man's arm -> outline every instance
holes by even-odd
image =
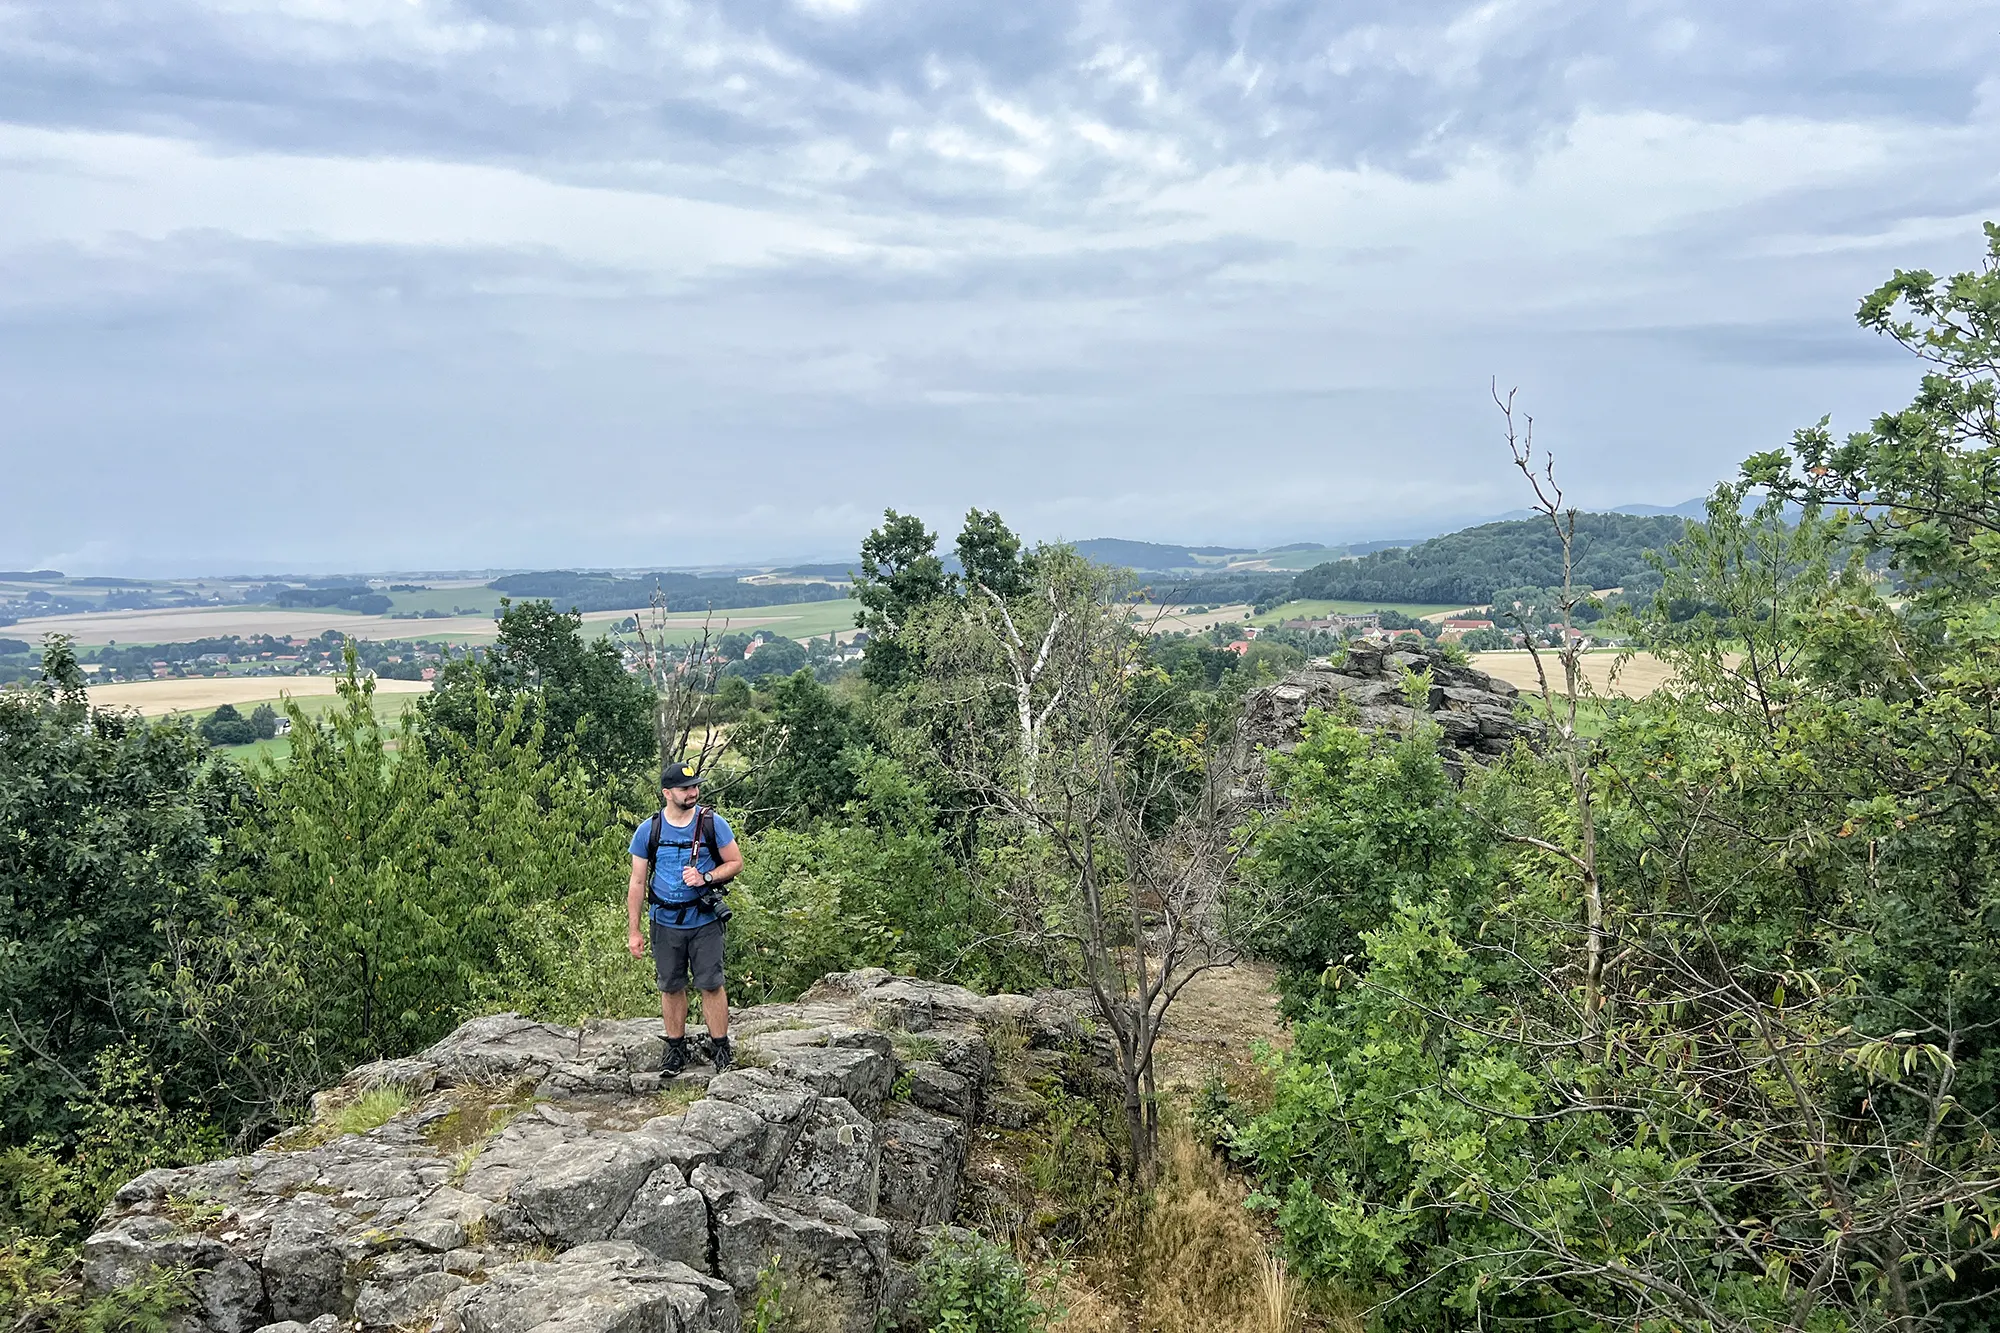
[[[627,896],[628,928],[628,950],[635,958],[644,956],[646,944],[642,928],[642,911],[645,902],[647,886],[645,882],[648,868],[647,858],[633,854]]]
[[[692,860],[682,869],[683,883],[692,888],[700,888],[703,884],[718,885],[726,883],[741,871],[743,858],[738,841],[732,837],[731,841],[717,848],[714,869],[708,872],[706,881]]]

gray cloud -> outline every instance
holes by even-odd
[[[0,3],[0,451],[8,465],[0,564],[83,550],[104,568],[632,563],[844,553],[887,504],[949,522],[968,505],[997,506],[1031,534],[1241,541],[1378,536],[1516,507],[1485,398],[1489,376],[1523,385],[1585,502],[1679,501],[1821,412],[1866,416],[1907,393],[1914,370],[1851,325],[1854,301],[1897,266],[1962,267],[1975,256],[1977,216],[2000,212],[2000,30],[1985,4],[1526,0],[1392,4],[849,0],[316,2]]]
[[[78,0],[0,7],[0,116],[17,123],[170,132],[235,147],[314,152],[432,155],[510,163],[581,178],[671,160],[679,171],[710,171],[716,191],[787,189],[942,210],[1077,206],[1118,182],[1244,163],[1372,164],[1423,175],[1474,147],[1526,148],[1565,129],[1579,111],[1669,107],[1697,116],[1893,117],[1949,126],[1971,120],[2000,54],[2000,29],[1983,3],[1800,0],[1739,6],[1678,0],[1500,0],[1157,4],[871,0],[846,13],[785,0],[632,5],[598,0],[563,6],[454,0],[404,6],[212,6],[197,0]],[[1010,156],[1043,188],[1004,179]]]

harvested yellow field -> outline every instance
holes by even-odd
[[[334,695],[339,677],[329,675],[284,677],[227,677],[145,681],[92,686],[87,690],[92,704],[102,708],[132,709],[147,717],[156,717],[175,712],[203,712],[227,703],[239,705],[286,696],[297,698]],[[430,682],[378,679],[374,682],[377,695],[427,693],[431,688]]]
[[[1251,607],[1247,604],[1214,607],[1200,614],[1189,614],[1183,607],[1143,605],[1136,608],[1135,628],[1146,633],[1174,633],[1180,631],[1203,632],[1218,625],[1229,623],[1247,624],[1251,617]]]
[[[1650,654],[1639,653],[1617,668],[1618,654],[1613,651],[1585,652],[1581,664],[1586,681],[1595,692],[1636,698],[1652,692],[1670,678],[1668,667]],[[1533,659],[1525,649],[1474,653],[1469,660],[1478,669],[1527,691],[1540,691]],[[1555,650],[1549,648],[1541,653],[1544,669],[1549,673],[1551,683],[1560,693],[1562,669]]]

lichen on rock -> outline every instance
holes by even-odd
[[[1435,647],[1351,645],[1339,666],[1327,659],[1317,660],[1274,684],[1253,691],[1247,699],[1243,733],[1252,750],[1289,751],[1301,740],[1306,714],[1315,707],[1337,717],[1345,716],[1363,731],[1404,733],[1423,720],[1438,726],[1440,748],[1451,771],[1461,773],[1466,763],[1486,763],[1507,755],[1518,738],[1536,739],[1542,726],[1524,714],[1516,686],[1470,667],[1454,663]],[[1411,673],[1427,674],[1430,683],[1414,707],[1407,688]]]
[[[773,1260],[834,1303],[844,1328],[871,1330],[936,1226],[952,1221],[971,1132],[982,1121],[994,1070],[993,1031],[1046,1048],[1090,1040],[1077,993],[992,997],[872,970],[829,976],[797,1003],[743,1010],[734,1032],[759,1053],[759,1067],[677,1080],[705,1086],[678,1111],[663,1115],[657,1018],[591,1024],[581,1031],[504,1014],[473,1019],[421,1055],[363,1066],[321,1099],[331,1109],[383,1085],[407,1091],[409,1107],[364,1134],[294,1133],[244,1157],[145,1174],[122,1188],[84,1248],[84,1282],[94,1292],[130,1285],[159,1265],[189,1269],[193,1294],[179,1333],[292,1333],[429,1328],[439,1333],[733,1333],[760,1271]]]

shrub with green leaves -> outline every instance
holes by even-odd
[[[1303,905],[1299,919],[1274,932],[1297,1041],[1278,1066],[1272,1108],[1240,1133],[1296,1270],[1350,1288],[1380,1329],[1714,1330],[1718,1333],[1985,1333],[2000,1302],[2000,709],[2000,228],[1990,228],[1988,265],[1948,280],[1901,273],[1861,313],[1932,363],[1914,403],[1839,443],[1821,425],[1800,432],[1791,453],[1754,457],[1659,564],[1659,597],[1620,626],[1673,671],[1661,690],[1606,713],[1601,735],[1551,735],[1548,759],[1519,755],[1453,797],[1413,742],[1363,738],[1321,721],[1274,774],[1291,803],[1260,833],[1259,888]]]
[[[1030,1333],[1047,1328],[1054,1312],[1035,1295],[1033,1283],[1009,1251],[977,1234],[954,1228],[944,1232],[917,1270],[916,1316],[927,1333]]]
[[[978,989],[1004,983],[1023,970],[1023,960],[986,941],[1005,936],[991,907],[974,891],[938,828],[929,792],[895,761],[872,755],[860,762],[857,797],[838,819],[820,820],[802,829],[772,825],[757,835],[728,900],[735,914],[729,930],[729,977],[732,995],[755,1002],[789,1000],[827,973],[872,967],[952,980]]]

